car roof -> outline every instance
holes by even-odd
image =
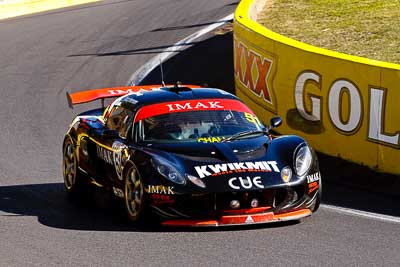
[[[217,88],[197,88],[179,87],[173,88],[169,87],[165,87],[157,90],[153,90],[144,92],[133,93],[123,96],[116,100],[122,104],[126,103],[126,106],[131,106],[130,110],[131,109],[137,109],[142,106],[154,104],[158,103],[178,101],[185,100],[208,99],[233,99],[241,101],[237,97],[232,94]]]

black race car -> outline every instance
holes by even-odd
[[[299,219],[310,215],[318,209],[321,197],[321,179],[317,158],[314,152],[304,139],[294,135],[277,137],[270,134],[271,129],[280,125],[282,121],[279,117],[272,118],[269,126],[264,126],[252,111],[237,97],[222,90],[192,86],[138,86],[100,89],[66,94],[70,106],[99,99],[103,100],[102,108],[91,110],[78,115],[72,122],[65,136],[63,144],[63,172],[65,189],[72,196],[77,195],[85,185],[90,184],[103,188],[124,200],[127,216],[132,221],[141,221],[148,210],[157,213],[163,225],[176,226],[215,226],[264,223]],[[117,97],[111,104],[104,108],[104,98]]]

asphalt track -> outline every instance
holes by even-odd
[[[75,114],[96,104],[69,110],[66,105],[65,92],[82,89],[124,85],[135,71],[156,55],[166,50],[187,36],[233,12],[237,3],[232,0],[207,1],[153,0],[118,1],[114,0],[0,21],[0,130],[0,266],[40,265],[165,266],[178,265],[268,266],[272,265],[343,266],[399,265],[400,259],[400,224],[389,220],[381,220],[322,207],[317,214],[298,223],[272,224],[264,226],[198,230],[194,229],[167,229],[151,225],[139,227],[127,224],[117,209],[95,192],[83,205],[67,203],[61,180],[61,144],[64,132]],[[192,42],[192,46],[165,62],[166,81],[180,80],[184,82],[203,83],[228,89],[232,88],[231,35],[211,35]],[[400,216],[398,196],[368,192],[333,183],[324,183],[324,203],[394,216]],[[155,69],[143,82],[150,83],[160,80]],[[329,166],[329,158],[322,158],[322,163]],[[349,172],[346,168],[335,172]]]

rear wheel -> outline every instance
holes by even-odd
[[[63,169],[64,187],[69,196],[76,197],[74,196],[82,195],[83,191],[83,186],[82,175],[78,168],[78,163],[76,151],[76,147],[71,137],[67,136],[64,142],[63,149]]]
[[[143,220],[145,211],[146,203],[144,187],[141,176],[136,167],[132,162],[128,162],[125,168],[128,168],[124,172],[124,194],[125,206],[127,214],[129,220],[134,222],[138,222]]]

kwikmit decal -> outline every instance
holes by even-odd
[[[215,176],[235,173],[246,172],[280,172],[276,161],[260,161],[256,162],[250,162],[232,163],[228,163],[208,165],[196,166],[194,167],[200,179],[209,176]]]

